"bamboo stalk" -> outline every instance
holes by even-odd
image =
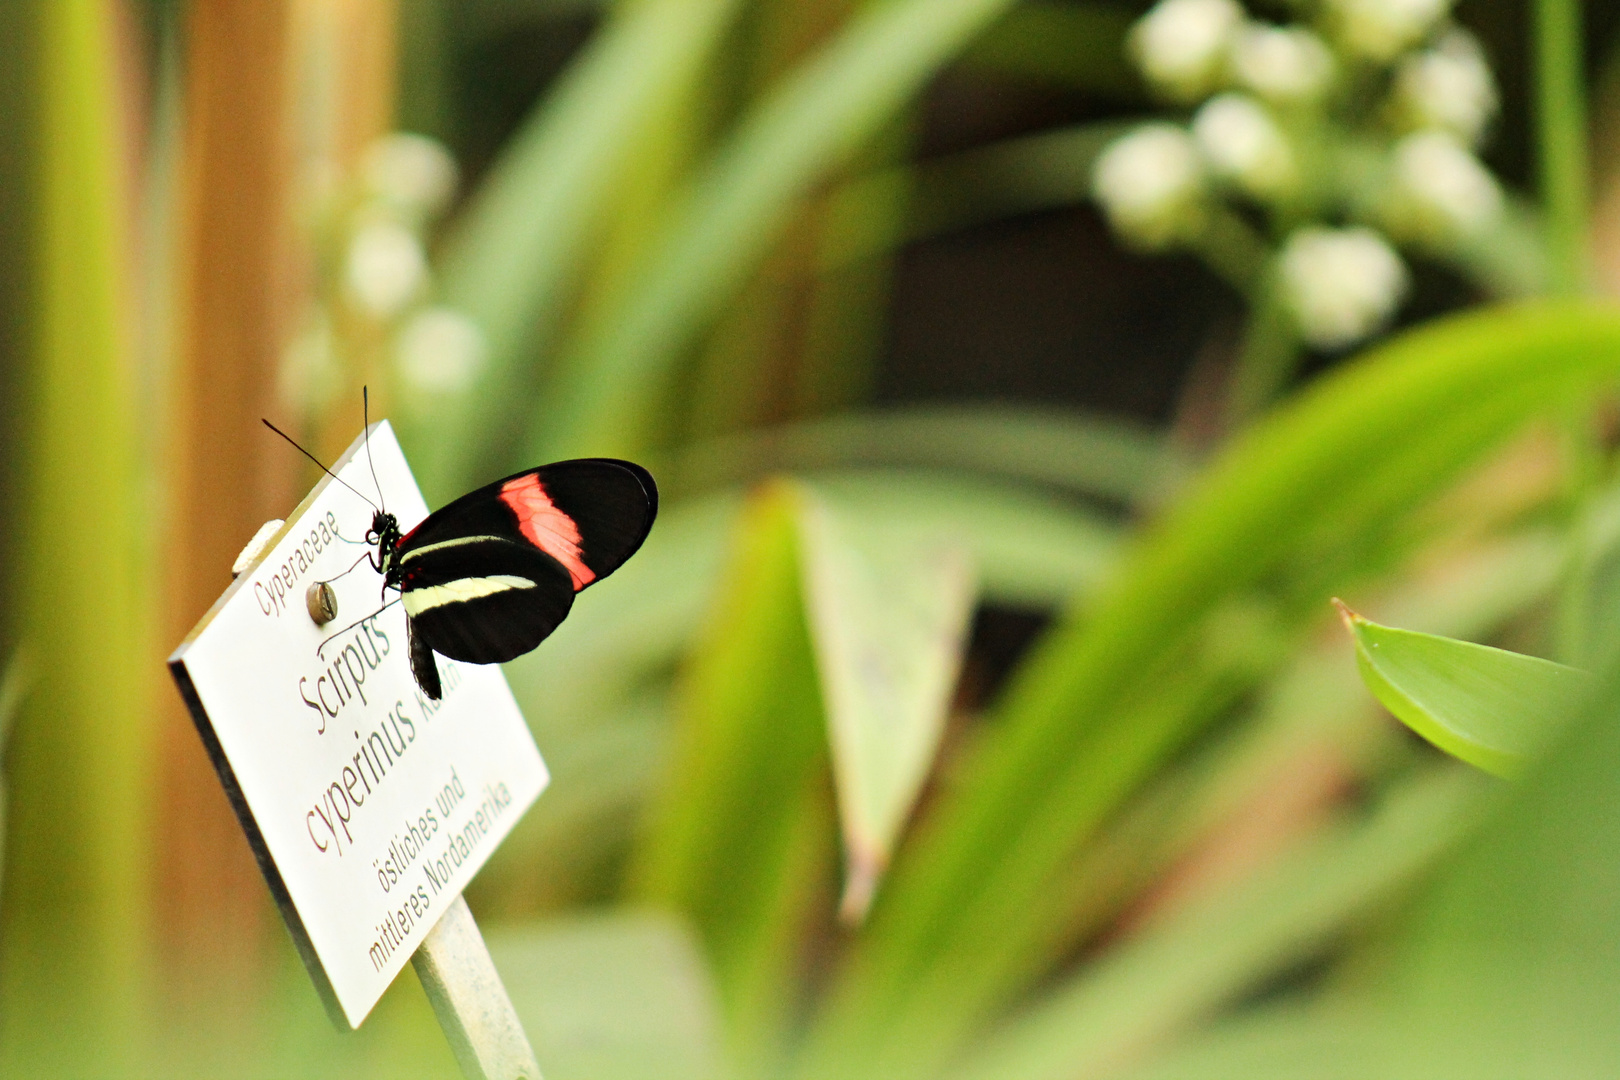
[[[190,4],[185,31],[185,127],[180,167],[176,354],[168,387],[168,438],[163,454],[169,514],[162,543],[163,652],[182,637],[230,581],[229,566],[242,545],[266,518],[282,516],[293,501],[297,468],[256,432],[260,415],[274,414],[276,365],[300,299],[288,200],[292,166],[286,114],[291,6],[290,0],[236,0]],[[271,911],[257,867],[183,705],[174,697],[164,702],[159,773],[158,934],[170,1016],[195,1016],[198,1029],[219,1013],[245,1013],[253,1007],[265,967]]]

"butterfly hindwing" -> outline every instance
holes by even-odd
[[[568,571],[552,557],[530,545],[483,533],[419,546],[401,555],[401,595],[416,643],[456,660],[482,664],[508,661],[534,648],[568,615],[575,591]]]
[[[442,687],[434,655],[434,651],[417,631],[415,620],[407,617],[406,623],[409,646],[409,656],[412,673],[418,685],[429,698],[436,701],[442,698]]]

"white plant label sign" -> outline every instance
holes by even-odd
[[[466,665],[438,656],[444,698],[432,702],[417,687],[409,669],[405,614],[398,603],[388,607],[362,542],[374,510],[356,491],[384,503],[408,532],[428,511],[388,423],[370,429],[374,481],[362,438],[332,468],[353,491],[325,476],[254,562],[240,574],[170,658],[171,668],[317,988],[332,1014],[357,1028],[423,939],[545,787],[548,773],[499,666]],[[304,598],[311,583],[330,580],[338,598],[337,618],[323,627],[314,624]]]

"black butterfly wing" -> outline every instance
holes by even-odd
[[[442,687],[433,650],[417,632],[414,618],[407,617],[406,621],[410,664],[413,675],[418,685],[430,699],[437,701],[442,698]]]
[[[413,669],[428,666],[417,654],[423,647],[456,660],[484,664],[508,661],[533,649],[567,616],[575,593],[569,573],[560,563],[535,547],[490,535],[476,535],[425,546],[402,556],[401,600],[411,623]]]
[[[657,492],[651,476],[637,464],[611,459],[579,459],[531,469],[480,488],[433,513],[397,543],[394,556],[403,603],[410,618],[412,667],[420,686],[437,699],[438,675],[432,652],[476,664],[510,660],[536,647],[568,614],[574,593],[607,576],[640,547],[657,513]]]
[[[648,471],[633,463],[615,459],[579,459],[542,466],[509,476],[463,496],[430,515],[400,541],[397,549],[401,558],[443,542],[478,535],[499,537],[539,549],[568,569],[576,592],[613,572],[641,546],[656,517],[658,502],[656,485]]]

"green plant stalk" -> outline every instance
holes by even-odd
[[[1035,79],[1135,104],[1144,97],[1142,79],[1129,62],[1124,44],[1133,19],[1131,10],[1108,3],[1068,3],[1049,0],[1026,0],[998,22],[962,56],[963,65],[1023,79]]]
[[[1302,349],[1292,317],[1283,304],[1272,276],[1267,274],[1260,285],[1250,292],[1253,297],[1242,343],[1231,380],[1226,405],[1227,429],[1234,431],[1263,413],[1280,395],[1296,372],[1302,356]]]
[[[824,272],[890,252],[909,242],[972,227],[980,223],[1030,212],[1080,204],[1090,199],[1094,161],[1110,143],[1136,126],[1133,121],[1106,120],[1052,129],[934,158],[922,163],[878,169],[846,181],[829,192],[826,217],[818,264]],[[870,214],[868,206],[905,199],[911,204],[905,217]]]
[[[855,406],[869,398],[881,353],[885,346],[894,270],[892,256],[860,260],[831,272],[814,275],[808,299],[802,343],[793,388],[793,415],[818,416]],[[866,197],[843,203],[842,211],[858,220],[869,235],[895,235],[903,230],[911,211],[912,184],[903,182],[864,189]],[[903,115],[876,138],[864,164],[868,171],[904,158],[913,145],[911,116]],[[835,226],[822,204],[817,215],[817,250],[811,253],[812,268],[819,268],[826,245],[826,234]]]
[[[909,468],[1002,476],[1037,485],[1048,485],[1123,503],[1143,499],[1154,486],[1167,482],[1178,464],[1160,437],[1131,422],[1057,409],[993,405],[923,406],[848,412],[796,424],[754,430],[688,447],[658,472],[661,491],[685,494],[742,482],[756,481],[773,472],[802,472],[857,467]]]
[[[1535,52],[1535,132],[1549,266],[1549,291],[1555,295],[1579,295],[1590,286],[1588,159],[1580,0],[1536,0],[1533,9],[1533,44]],[[1588,559],[1576,551],[1570,562],[1558,614],[1559,655],[1579,663],[1587,636],[1586,599],[1591,587]],[[1578,523],[1586,495],[1598,469],[1599,450],[1591,418],[1578,408],[1566,420],[1566,445],[1572,462],[1567,513]]]
[[[932,74],[995,17],[1011,6],[1011,0],[886,0],[865,7],[832,42],[785,79],[752,110],[694,183],[627,294],[628,303],[589,321],[561,364],[530,424],[527,447],[536,461],[580,452],[634,454],[646,444],[646,424],[668,386],[673,366],[684,358],[700,332],[736,292],[815,183],[847,159],[886,125]]]
[[[137,499],[139,451],[125,281],[128,229],[118,90],[119,57],[111,4],[37,4],[39,58],[34,350],[23,412],[29,424],[21,570],[12,607],[15,631],[35,652],[45,673],[19,716],[10,755],[12,807],[0,948],[0,1050],[12,1075],[88,1075],[112,1062],[138,1060],[144,940],[149,919],[145,784],[153,653],[144,617],[146,568],[139,561],[142,508]]]
[[[1585,291],[1589,283],[1588,212],[1588,170],[1585,95],[1583,77],[1581,7],[1579,0],[1535,0],[1533,34],[1536,76],[1535,107],[1539,174],[1551,262],[1550,289],[1555,295],[1576,295]]]
[[[1542,304],[1503,309],[1450,319],[1402,336],[1318,384],[1236,442],[1191,493],[1149,534],[1086,616],[1059,627],[1021,672],[998,711],[1000,731],[944,797],[914,843],[903,850],[869,928],[811,1034],[800,1076],[860,1074],[855,1064],[881,1050],[894,1076],[911,1073],[894,1054],[938,1055],[938,1041],[961,1036],[919,1014],[895,1023],[908,1000],[949,996],[942,958],[949,958],[959,1002],[941,1017],[982,1017],[1004,999],[1009,977],[1042,927],[1006,924],[1005,913],[1035,899],[1102,819],[1159,758],[1151,755],[1118,766],[1088,751],[1120,737],[1121,705],[1163,678],[1161,662],[1194,633],[1213,606],[1319,544],[1325,528],[1359,533],[1435,490],[1527,419],[1620,373],[1620,319],[1584,306]],[[1163,736],[1167,750],[1195,732],[1205,712],[1186,708]],[[1117,794],[1098,800],[1098,783]]]

